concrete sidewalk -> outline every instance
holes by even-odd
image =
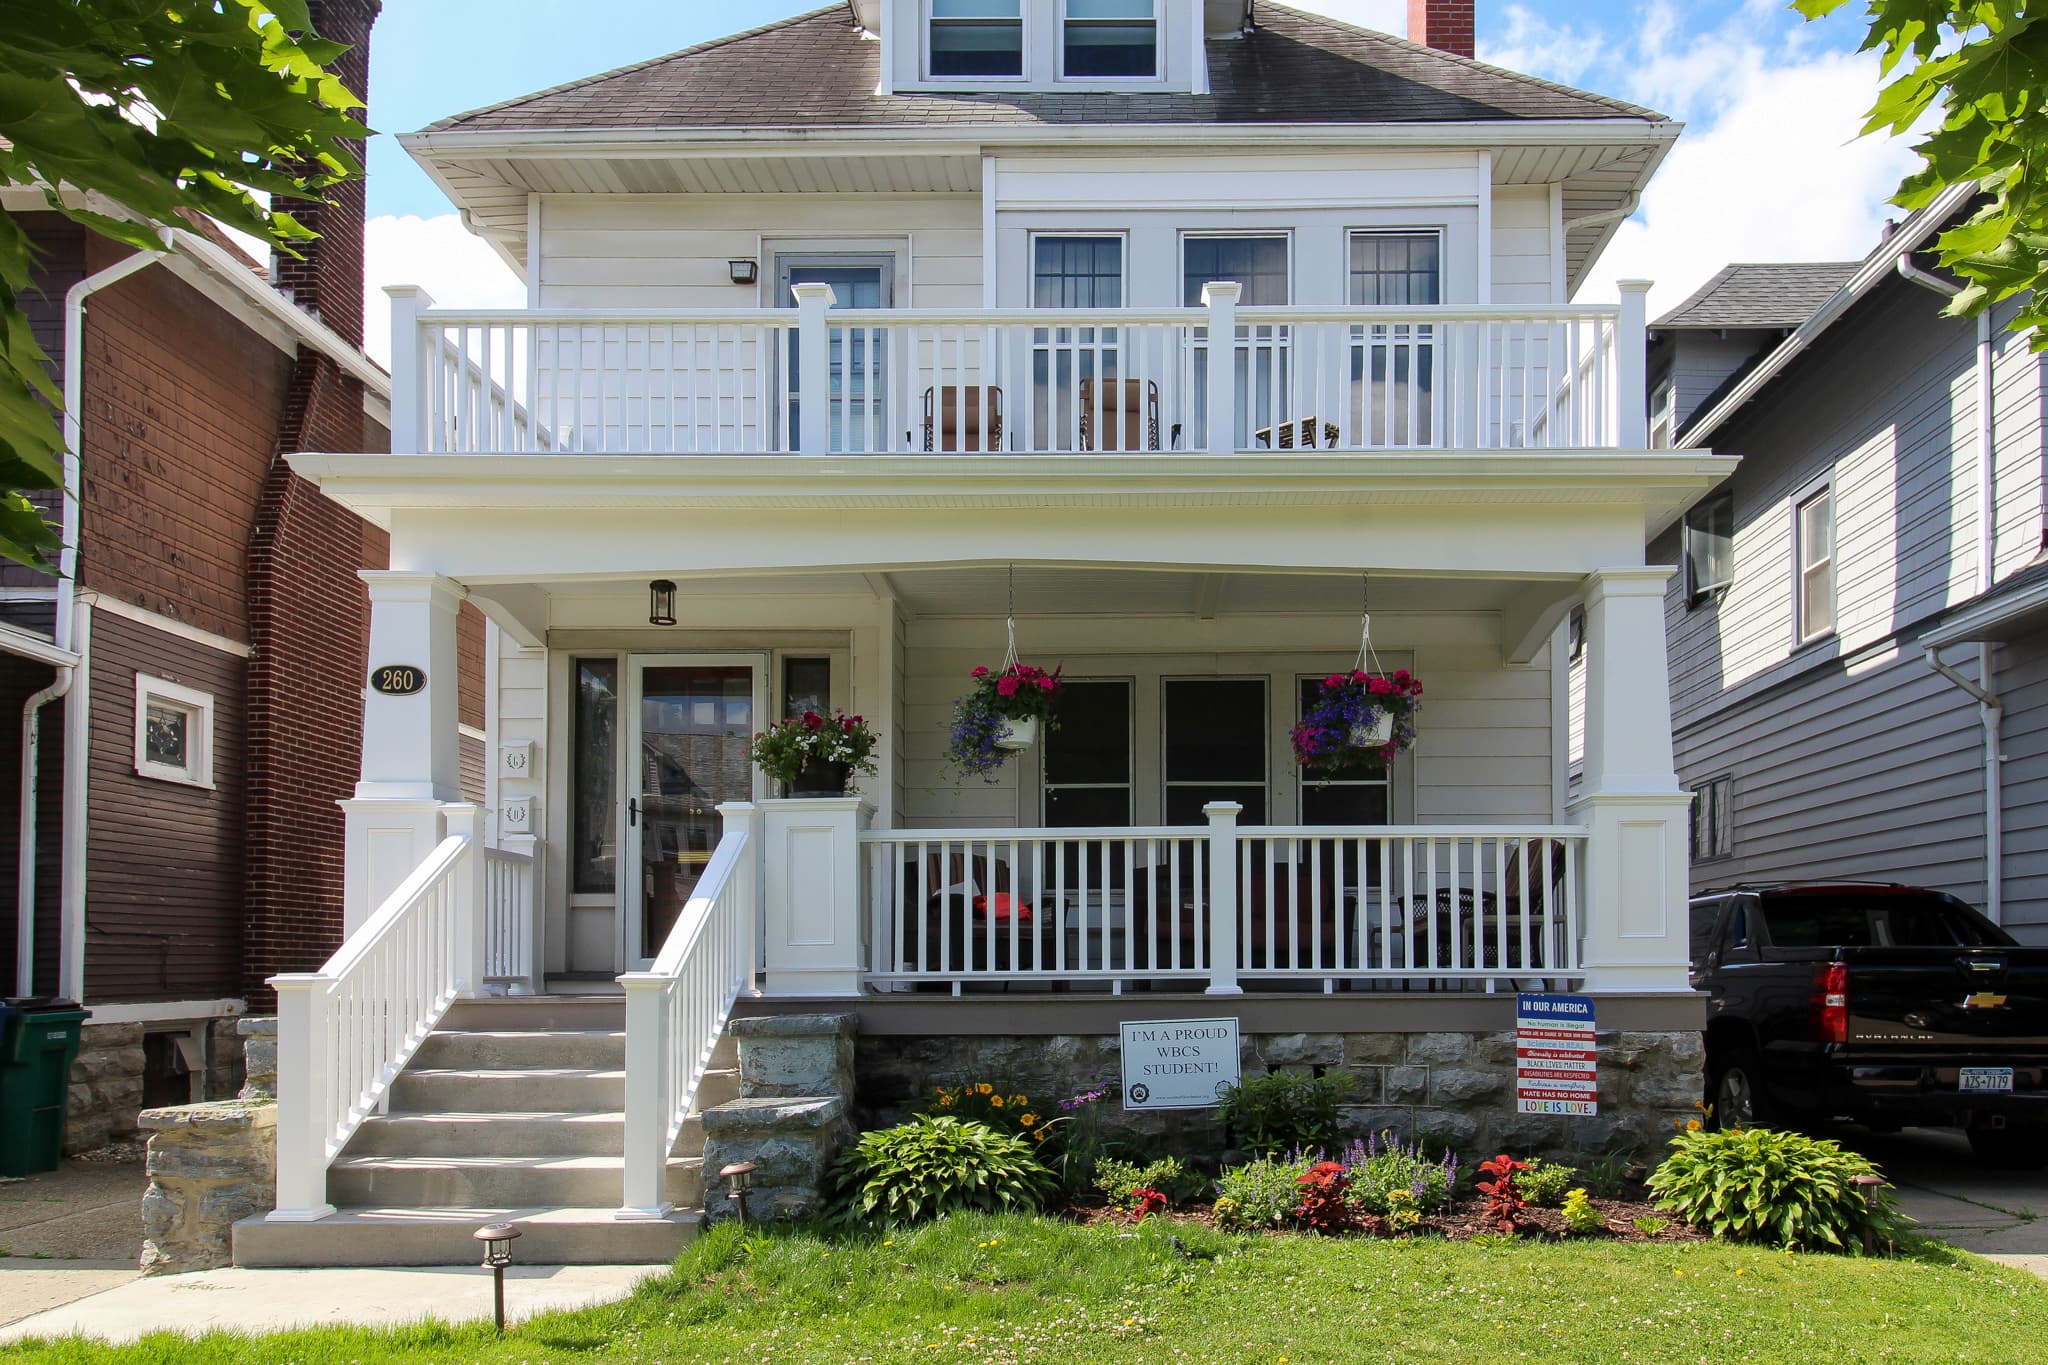
[[[2048,1171],[1997,1170],[1978,1163],[1960,1131],[1909,1128],[1891,1136],[1856,1132],[1843,1134],[1844,1143],[1874,1159],[1894,1185],[1897,1206],[1917,1222],[1913,1230],[1974,1253],[2048,1277]]]
[[[451,1323],[487,1319],[492,1311],[491,1276],[479,1267],[382,1269],[223,1269],[192,1274],[135,1279],[0,1328],[0,1342],[83,1334],[118,1345],[152,1332],[172,1331],[195,1335],[211,1330],[256,1333],[341,1325],[388,1326],[429,1318]],[[513,1266],[506,1274],[507,1319],[520,1320],[548,1311],[586,1307],[626,1297],[641,1279],[664,1270],[666,1266]]]
[[[6,1324],[136,1279],[141,1235],[141,1199],[147,1183],[140,1146],[129,1152],[113,1149],[113,1159],[67,1160],[55,1170],[17,1179],[0,1180],[0,1324]]]

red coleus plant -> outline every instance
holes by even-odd
[[[1134,1221],[1141,1222],[1148,1216],[1164,1212],[1168,1206],[1168,1198],[1158,1190],[1145,1187],[1134,1187],[1130,1196],[1133,1203],[1133,1213]]]
[[[1515,1185],[1515,1175],[1529,1169],[1528,1164],[1504,1153],[1482,1163],[1479,1169],[1493,1178],[1477,1182],[1476,1189],[1488,1198],[1484,1216],[1496,1225],[1503,1234],[1512,1234],[1518,1230],[1526,1201]]]
[[[1325,1233],[1336,1233],[1356,1227],[1356,1217],[1348,1202],[1347,1196],[1351,1181],[1346,1167],[1338,1162],[1322,1161],[1313,1165],[1296,1180],[1302,1202],[1293,1210],[1295,1218],[1310,1229]]]

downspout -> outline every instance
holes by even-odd
[[[71,649],[80,526],[80,460],[84,322],[87,297],[161,260],[164,252],[138,252],[72,285],[65,299],[62,493],[60,527],[61,546],[54,602],[53,640],[58,649]],[[71,691],[77,667],[59,664],[52,682],[25,700],[21,722],[15,994],[26,997],[34,994],[37,805],[41,707]],[[78,874],[67,860],[62,876],[68,882]]]
[[[1924,653],[1932,669],[1979,701],[1983,738],[1985,881],[1985,914],[1995,923],[2002,923],[2003,794],[2002,789],[2002,706],[1993,688],[1993,645],[1987,641],[1978,643],[1978,682],[1972,682],[1940,660],[1937,647],[1924,646]],[[1977,585],[1979,595],[1991,591],[1995,573],[1995,430],[1992,319],[1988,308],[1976,318],[1975,384],[1977,401],[1976,448],[1978,506]],[[1900,277],[1951,300],[1959,294],[1962,287],[1920,268],[1907,250],[1895,262]]]

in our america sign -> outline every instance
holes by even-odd
[[[1585,996],[1523,993],[1518,996],[1516,1091],[1518,1113],[1593,1116],[1598,1113],[1596,1031],[1593,999]]]

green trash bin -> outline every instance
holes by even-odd
[[[89,1013],[69,1002],[16,1002],[0,1030],[0,1175],[21,1176],[56,1169],[62,1157],[70,1072],[79,1047],[81,1027]]]

